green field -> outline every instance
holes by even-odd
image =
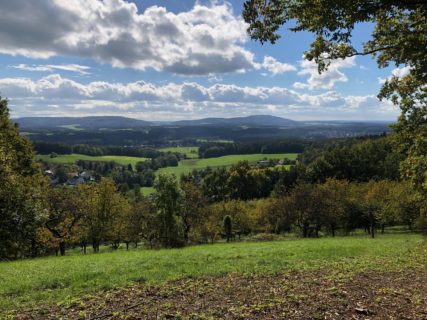
[[[249,163],[253,163],[259,160],[265,159],[282,159],[287,158],[292,160],[296,159],[298,154],[251,154],[247,155],[229,155],[215,158],[201,159],[196,159],[180,160],[178,167],[170,167],[162,168],[157,171],[157,174],[164,173],[170,174],[174,174],[179,178],[181,174],[190,172],[194,169],[203,169],[207,167],[221,167],[223,166],[228,167],[240,161],[248,161]]]
[[[98,161],[113,161],[122,165],[132,164],[132,166],[135,166],[137,162],[144,161],[149,158],[136,157],[120,156],[90,156],[78,154],[71,154],[69,155],[60,155],[56,157],[52,158],[48,155],[37,155],[36,158],[50,163],[61,164],[72,164],[79,160]]]
[[[73,124],[69,125],[61,125],[58,127],[71,130],[76,131],[83,131],[84,129],[79,126],[81,125],[76,124]]]
[[[197,246],[180,249],[147,250],[143,249],[126,251],[120,249],[115,251],[83,255],[76,252],[69,256],[61,257],[50,257],[0,263],[0,310],[7,310],[47,304],[49,305],[69,302],[83,295],[110,288],[127,286],[135,282],[157,285],[170,280],[224,275],[229,273],[266,275],[278,272],[299,271],[313,269],[328,268],[340,277],[365,270],[396,271],[411,267],[425,268],[425,241],[421,235],[411,234],[384,234],[375,239],[364,236],[357,236],[315,239],[293,239],[271,242],[246,242]]]
[[[144,196],[148,196],[154,193],[155,191],[154,187],[143,187],[141,188],[141,192]]]
[[[198,151],[199,147],[172,147],[168,148],[160,148],[159,151],[166,152],[175,152],[185,154],[189,159],[198,158]]]

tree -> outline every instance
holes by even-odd
[[[154,187],[156,191],[154,194],[154,202],[161,220],[161,239],[165,247],[175,247],[179,245],[178,215],[180,210],[181,205],[182,195],[178,187],[177,181],[175,175],[168,175],[160,174],[155,182]]]
[[[324,212],[321,212],[323,223],[327,226],[328,230],[334,238],[336,231],[336,229],[344,224],[345,214],[345,201],[347,194],[348,182],[344,180],[329,179],[323,184],[318,186],[317,188],[320,193],[319,195],[323,201],[320,201],[324,204],[323,208]]]
[[[233,228],[232,224],[232,220],[231,216],[227,215],[226,215],[223,220],[223,224],[224,232],[228,243],[232,238],[232,228]]]
[[[88,234],[87,236],[91,242],[95,253],[99,252],[100,244],[107,241],[112,241],[117,245],[122,234],[122,227],[121,222],[123,214],[129,211],[127,199],[117,191],[116,187],[111,179],[104,177],[98,185],[84,185],[85,198],[87,210],[85,217],[86,231],[87,229]]]
[[[181,219],[183,226],[183,234],[185,243],[188,243],[189,239],[189,234],[192,228],[203,220],[205,214],[206,200],[204,196],[203,192],[199,186],[195,184],[195,182],[190,179],[186,179],[182,176],[180,185],[182,192],[182,206],[179,215]]]
[[[53,238],[57,239],[58,247],[61,257],[65,255],[66,243],[73,235],[74,230],[77,226],[78,221],[83,218],[85,211],[82,201],[82,198],[86,196],[78,191],[82,188],[70,188],[63,187],[59,188],[51,188],[48,193],[49,209],[49,215],[45,223],[45,227],[49,230]]]
[[[30,142],[19,134],[18,128],[10,121],[9,116],[8,102],[0,97],[0,259],[7,259],[30,255],[37,255],[37,231],[47,217],[46,198],[48,184],[46,179],[41,175],[40,170],[34,160],[34,156]]]
[[[360,0],[349,1],[333,0],[316,1],[308,0],[247,0],[244,5],[243,16],[245,21],[249,23],[248,32],[251,38],[258,40],[262,43],[267,42],[275,43],[280,37],[277,30],[291,20],[296,23],[289,29],[294,32],[308,31],[317,35],[304,57],[317,62],[319,74],[327,69],[332,60],[362,55],[370,55],[375,58],[379,67],[383,68],[392,64],[406,67],[407,74],[403,76],[392,76],[385,82],[378,96],[381,99],[387,98],[400,107],[401,113],[397,124],[392,127],[397,134],[397,146],[408,156],[402,165],[402,174],[411,180],[423,199],[427,199],[427,57],[426,53],[427,41],[427,2],[423,0],[376,0],[372,1]],[[360,23],[371,23],[375,25],[370,40],[363,44],[363,50],[358,50],[351,40],[354,27]]]
[[[212,170],[203,180],[203,187],[204,193],[208,199],[213,202],[214,201],[222,201],[226,199],[228,195],[228,190],[226,182],[228,178],[228,174],[227,170],[223,167]]]
[[[295,217],[295,223],[304,238],[309,237],[317,237],[321,227],[322,219],[319,210],[323,205],[322,198],[317,196],[320,194],[315,191],[317,191],[315,186],[311,184],[299,184],[292,190],[287,198],[286,205],[286,209],[292,212]]]

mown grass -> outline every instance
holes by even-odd
[[[184,154],[190,159],[198,158],[198,151],[199,147],[193,146],[195,147],[176,147],[164,148],[160,148],[159,151],[166,152],[175,152],[179,153]]]
[[[259,154],[237,155],[229,155],[220,157],[203,159],[196,159],[180,160],[178,167],[168,167],[159,169],[156,173],[158,174],[165,173],[170,174],[174,174],[178,177],[182,174],[188,173],[195,169],[203,169],[209,167],[215,168],[216,167],[228,167],[240,161],[247,161],[250,163],[254,163],[259,160],[266,159],[282,159],[287,158],[291,160],[295,160],[298,154],[292,153],[284,153],[282,154]]]
[[[225,244],[205,245],[169,250],[119,250],[111,252],[84,255],[78,254],[62,257],[50,257],[19,261],[0,263],[0,310],[6,311],[11,309],[22,308],[36,305],[66,303],[87,294],[114,287],[126,286],[135,282],[145,282],[149,284],[160,284],[170,280],[224,275],[228,273],[251,274],[267,274],[297,270],[328,268],[335,270],[337,275],[368,270],[401,270],[412,266],[425,268],[426,246],[422,236],[414,234],[382,235],[375,239],[367,237],[346,237],[311,239],[297,239],[258,243],[246,242]]]
[[[136,163],[138,162],[147,160],[148,158],[139,157],[117,156],[91,156],[79,154],[71,154],[67,155],[58,155],[57,157],[51,158],[50,155],[37,155],[36,158],[45,161],[49,163],[62,164],[72,164],[77,163],[75,162],[79,160],[98,161],[107,161],[105,162],[113,161],[119,164],[124,165],[132,164],[135,168]]]

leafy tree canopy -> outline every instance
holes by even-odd
[[[398,122],[394,127],[397,133],[398,145],[408,156],[402,167],[402,174],[411,179],[419,191],[427,194],[427,49],[427,0],[354,0],[350,1],[334,0],[247,0],[244,5],[243,16],[246,22],[249,23],[248,32],[252,38],[262,43],[267,42],[275,43],[280,37],[278,33],[279,28],[288,22],[293,22],[289,30],[294,32],[305,31],[313,33],[317,36],[305,54],[306,59],[317,62],[319,72],[325,71],[333,59],[343,58],[361,55],[372,55],[381,69],[391,64],[408,67],[410,71],[405,77],[392,76],[386,81],[378,95],[380,99],[387,98],[400,107],[402,112]],[[374,23],[375,27],[370,37],[361,50],[354,45],[351,40],[354,27],[360,23]]]

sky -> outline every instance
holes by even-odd
[[[247,26],[241,16],[244,0],[223,1],[165,0],[42,0],[38,1],[18,0],[0,0],[1,13],[0,26],[0,96],[8,98],[12,117],[43,116],[73,116],[116,115],[152,121],[226,117],[266,114],[298,120],[395,120],[399,113],[398,108],[386,101],[380,102],[376,97],[383,82],[392,74],[405,74],[406,69],[393,66],[380,70],[371,57],[355,57],[334,61],[327,72],[319,75],[314,63],[304,60],[303,55],[315,36],[308,33],[291,33],[285,26],[280,31],[281,39],[275,44],[261,44],[249,38],[246,31]],[[352,42],[359,48],[368,39],[373,27],[370,23],[356,26]]]

